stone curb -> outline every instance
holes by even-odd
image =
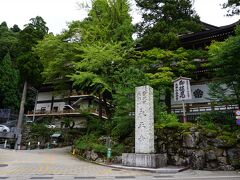
[[[72,155],[72,152],[71,155],[81,160],[98,165],[104,166],[107,167],[122,169],[132,170],[139,171],[145,171],[155,173],[160,173],[167,174],[167,173],[171,174],[181,172],[186,170],[190,168],[188,167],[180,167],[172,166],[160,168],[150,168],[136,167],[132,167],[124,166],[116,164],[114,164],[108,163],[110,164],[101,163],[93,161],[91,161],[82,157],[83,156],[76,155]]]
[[[166,174],[170,173],[169,174],[181,172],[186,170],[190,168],[188,167],[177,167],[173,166],[158,168],[151,168],[135,167],[131,167],[119,165],[108,165],[109,167],[123,169],[133,170],[146,171],[156,173],[161,173]]]

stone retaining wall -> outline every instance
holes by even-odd
[[[196,127],[192,127],[188,129],[180,129],[176,127],[172,128],[168,128],[164,127],[156,130],[156,153],[167,153],[168,157],[168,165],[184,166],[188,166],[192,169],[196,169],[203,170],[201,169],[212,170],[232,170],[240,168],[240,140],[239,135],[233,135],[230,133],[224,133],[219,130],[208,130],[201,128]]]

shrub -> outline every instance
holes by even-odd
[[[106,146],[98,142],[98,138],[93,134],[88,134],[90,135],[86,135],[79,138],[75,143],[76,148],[80,150],[81,151],[90,150],[88,151],[93,150],[98,153],[102,154],[106,152],[107,150]]]
[[[159,112],[158,118],[156,122],[156,124],[161,123],[166,123],[164,124],[171,123],[177,123],[178,122],[178,118],[177,118],[176,114],[168,114],[165,112],[161,112],[160,114]]]
[[[101,142],[97,136],[93,134],[88,134],[90,135],[86,135],[78,139],[75,143],[75,147],[83,153],[85,152],[83,151],[89,150],[87,151],[92,151],[92,150],[97,153],[103,157],[106,157],[107,149],[107,147],[105,143]],[[112,148],[112,152],[113,156],[119,155],[123,153],[124,151],[124,146],[121,144],[113,144],[111,148]]]
[[[225,128],[230,127],[228,126],[234,127],[236,123],[235,120],[236,119],[229,114],[232,112],[225,112],[213,111],[211,112],[203,113],[197,118],[197,122],[202,125],[209,125],[210,123],[217,124],[221,126],[225,126]]]

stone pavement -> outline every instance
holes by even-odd
[[[61,148],[57,149],[35,150],[22,150],[18,151],[12,150],[6,150],[0,149],[0,179],[12,179],[16,180],[35,179],[61,179],[66,180],[71,179],[94,179],[98,180],[127,179],[144,180],[159,179],[163,180],[190,179],[198,180],[202,179],[215,180],[232,180],[236,179],[240,180],[240,173],[234,171],[230,172],[226,172],[202,171],[198,171],[188,170],[183,172],[177,173],[166,174],[146,172],[147,171],[136,171],[125,169],[121,169],[109,167],[98,165],[80,160],[73,156],[69,152],[71,148]]]
[[[80,160],[70,154],[70,148],[60,148],[56,149],[36,150],[22,150],[18,151],[14,150],[6,150],[0,149],[0,164],[5,165],[3,164],[9,165],[4,167],[0,167],[0,176],[3,175],[47,175],[51,174],[58,175],[77,175],[81,174],[81,176],[102,176],[109,175],[107,176],[134,175],[149,175],[150,173],[138,171],[120,170],[104,166],[102,166]]]

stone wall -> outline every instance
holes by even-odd
[[[240,168],[240,138],[239,134],[231,132],[225,132],[219,129],[214,130],[206,129],[200,127],[194,126],[181,126],[183,127],[177,125],[173,126],[169,126],[161,127],[156,128],[156,153],[167,153],[168,157],[168,165],[184,166],[188,166],[192,169],[219,170],[232,170]]]

